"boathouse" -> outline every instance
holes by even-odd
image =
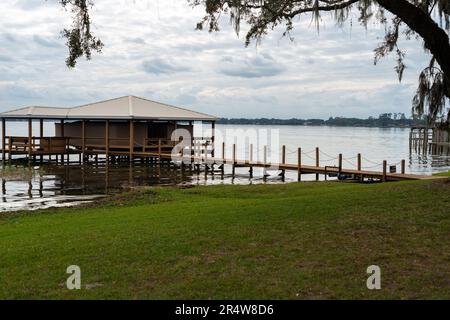
[[[123,156],[131,158],[138,157],[144,157],[156,152],[169,152],[179,142],[172,135],[176,129],[185,129],[191,137],[190,145],[198,144],[209,145],[210,153],[214,154],[214,134],[216,117],[206,114],[133,96],[128,96],[70,108],[40,107],[27,107],[6,112],[0,114],[2,125],[2,161],[15,155],[22,155],[29,159],[54,155],[68,158],[72,154],[79,154],[81,159],[88,155]],[[7,135],[8,122],[25,120],[28,124],[28,134],[24,136],[11,136]],[[194,138],[194,124],[199,122],[211,126],[211,136]],[[44,121],[53,121],[55,125],[54,136],[44,136]],[[39,124],[39,136],[33,136],[33,126],[35,122]]]

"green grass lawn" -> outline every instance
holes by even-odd
[[[203,299],[317,299],[450,298],[450,183],[446,178],[433,181],[404,182],[383,184],[316,183],[273,185],[195,187],[188,189],[164,188],[117,197],[110,202],[102,201],[94,207],[50,210],[24,214],[14,214],[0,218],[0,298],[23,299],[27,298],[76,299],[86,298]],[[75,291],[66,290],[66,268],[70,265],[81,266],[83,290]],[[366,289],[367,267],[374,264],[380,266],[382,274],[382,289],[374,291]]]

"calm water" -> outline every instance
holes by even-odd
[[[302,147],[304,164],[314,164],[315,148],[320,147],[321,165],[337,165],[337,155],[343,153],[343,166],[347,168],[356,168],[356,154],[361,153],[363,157],[362,165],[364,169],[381,170],[381,162],[386,159],[390,165],[395,165],[405,158],[407,165],[407,172],[422,174],[450,170],[450,156],[420,156],[409,153],[409,129],[393,128],[386,129],[376,128],[309,127],[301,126],[251,126],[217,125],[216,155],[220,157],[222,153],[222,141],[225,141],[227,158],[231,158],[233,142],[237,144],[237,157],[249,159],[249,143],[253,144],[253,160],[264,158],[264,146],[268,146],[267,159],[279,162],[281,146],[285,144],[287,163],[297,163],[297,147]],[[53,164],[33,168],[30,175],[15,177],[1,177],[2,185],[0,205],[0,212],[74,205],[82,202],[91,201],[106,194],[117,193],[125,189],[142,186],[186,184],[215,184],[282,183],[277,170],[268,171],[270,175],[265,179],[263,170],[255,170],[255,178],[249,179],[248,169],[238,168],[236,177],[232,179],[228,166],[223,177],[218,171],[214,175],[187,171],[183,173],[179,169],[163,167],[151,167],[145,164],[127,165],[114,165],[58,166]],[[26,135],[26,124],[14,123],[8,126],[7,135]],[[209,127],[196,127],[195,136],[207,135]],[[53,124],[45,124],[45,134],[53,135]],[[296,181],[296,172],[286,174],[286,181]],[[311,180],[314,176],[305,176],[303,180]]]

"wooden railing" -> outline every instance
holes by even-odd
[[[32,137],[30,142],[29,137],[11,136],[5,137],[5,148],[11,152],[59,152],[63,153],[70,149],[82,150],[84,145],[85,150],[93,150],[97,149],[101,150],[114,149],[130,150],[130,145],[129,138],[109,138],[107,144],[105,137],[85,137],[84,144],[82,137]],[[173,148],[182,141],[173,141],[169,139],[157,138],[144,138],[142,142],[134,141],[133,151],[139,151],[152,153],[171,153]],[[185,143],[185,150],[180,150],[180,154],[182,153],[187,155],[191,149],[192,155],[201,156],[211,156],[213,153],[213,148],[212,139],[208,137],[194,137],[191,142]]]
[[[69,149],[70,145],[70,140],[73,138],[67,137],[31,137],[31,142],[29,137],[7,136],[5,139],[5,148],[11,152],[31,152],[35,151],[50,152],[60,152],[62,153]]]

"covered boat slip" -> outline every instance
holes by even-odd
[[[188,146],[192,150],[213,154],[214,134],[216,118],[209,115],[156,102],[132,96],[129,96],[71,108],[31,107],[0,113],[2,124],[2,161],[9,160],[15,155],[24,155],[30,160],[35,160],[37,155],[42,161],[44,156],[61,156],[61,160],[66,155],[76,154],[80,155],[80,161],[90,155],[121,156],[132,157],[150,157],[155,154],[170,153],[174,146],[180,142],[180,132],[183,138],[189,137],[190,141],[183,141],[183,145]],[[13,121],[28,121],[28,136],[9,136],[7,132],[8,124]],[[194,124],[199,123],[211,125],[211,137],[194,138]],[[55,123],[54,136],[44,136],[44,122],[50,121]],[[33,136],[33,127],[39,124],[39,136]],[[177,134],[173,133],[178,129]]]

